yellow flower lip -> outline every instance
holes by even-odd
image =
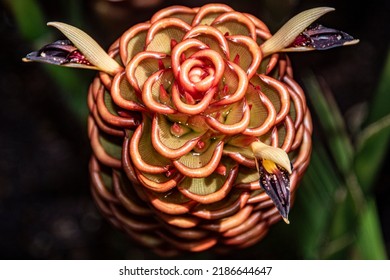
[[[288,171],[289,175],[290,174],[292,173],[291,164],[288,156],[286,152],[280,148],[270,146],[265,144],[260,141],[255,141],[251,143],[250,147],[252,151],[255,158],[260,159],[267,160],[279,165]],[[267,164],[267,166],[271,166],[271,164]]]
[[[276,165],[273,161],[265,159],[263,160],[262,161],[263,167],[265,168],[268,173],[274,173],[278,171],[278,169]]]

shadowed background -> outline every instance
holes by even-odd
[[[86,130],[87,107],[86,102],[87,88],[95,73],[91,71],[61,68],[53,66],[21,63],[21,58],[26,54],[63,36],[45,23],[49,21],[61,21],[80,27],[106,48],[130,26],[147,20],[159,9],[172,5],[200,6],[214,1],[138,1],[146,6],[131,1],[21,0],[1,0],[0,5],[0,35],[2,39],[0,87],[1,106],[0,115],[0,259],[147,259],[160,257],[139,246],[104,220],[96,209],[89,192],[88,161],[91,152]],[[295,77],[306,90],[333,97],[337,108],[330,107],[332,113],[340,112],[345,128],[340,134],[347,133],[354,145],[363,126],[386,117],[389,113],[390,94],[376,94],[390,87],[383,78],[389,44],[390,1],[371,1],[358,6],[355,1],[262,0],[258,1],[217,1],[230,5],[236,10],[253,14],[263,20],[273,33],[292,16],[305,9],[320,6],[336,7],[336,11],[326,15],[318,21],[326,26],[342,30],[361,40],[356,46],[317,52],[291,54]],[[388,141],[386,134],[380,143],[384,148],[378,151],[382,156],[380,161],[372,162],[370,157],[357,160],[363,170],[374,173],[370,189],[362,193],[375,201],[377,212],[371,213],[363,225],[369,231],[378,227],[379,232],[366,233],[355,227],[358,220],[355,220],[356,204],[343,203],[338,217],[337,199],[343,199],[343,187],[331,193],[335,201],[326,210],[320,209],[317,216],[305,218],[308,212],[325,206],[314,199],[307,202],[313,183],[308,177],[299,188],[297,200],[291,212],[291,226],[280,223],[272,227],[267,236],[259,243],[251,248],[221,256],[209,253],[183,255],[183,258],[295,259],[310,258],[386,258],[390,248],[390,187]],[[315,94],[308,104],[314,114],[314,145],[323,147],[322,152],[331,157],[332,147],[327,146],[329,134],[321,125],[321,116],[313,112],[318,110]],[[337,158],[330,161],[335,173],[343,177],[338,167]],[[372,255],[356,250],[364,246],[369,253],[372,245]],[[317,181],[331,177],[333,173],[324,173]],[[315,197],[322,196],[321,192],[312,193]],[[383,130],[390,129],[386,121]],[[342,230],[338,224],[347,225]],[[316,227],[325,218],[326,222]]]

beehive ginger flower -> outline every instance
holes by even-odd
[[[334,9],[323,7],[307,10],[292,18],[273,35],[261,20],[250,14],[238,12],[224,4],[210,4],[197,8],[174,6],[165,8],[154,14],[149,21],[135,25],[123,33],[106,52],[86,33],[68,24],[56,22],[48,23],[61,31],[69,39],[58,41],[26,56],[25,61],[39,61],[65,66],[99,70],[89,89],[88,104],[90,111],[88,126],[93,153],[90,163],[92,192],[98,207],[111,223],[123,230],[136,240],[160,253],[173,254],[182,251],[202,251],[213,247],[219,250],[248,247],[262,239],[272,224],[283,218],[286,222],[300,180],[310,161],[312,124],[303,89],[293,80],[293,71],[286,52],[323,49],[357,43],[355,39],[343,32],[313,23],[320,17]]]

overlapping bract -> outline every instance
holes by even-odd
[[[182,251],[202,251],[213,247],[218,250],[247,247],[259,241],[266,233],[270,225],[280,220],[280,215],[267,194],[261,189],[255,161],[248,147],[256,139],[287,152],[293,166],[290,182],[291,195],[293,199],[297,185],[309,162],[311,147],[311,121],[303,91],[294,80],[290,63],[286,55],[278,53],[263,57],[260,45],[272,36],[265,24],[250,14],[236,12],[226,5],[211,4],[198,8],[175,6],[164,9],[154,15],[150,21],[136,25],[125,32],[111,47],[109,53],[123,68],[113,77],[101,71],[90,86],[88,102],[90,110],[89,133],[94,154],[90,164],[93,195],[100,209],[111,222],[135,239],[160,253],[173,254]]]

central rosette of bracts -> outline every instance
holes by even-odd
[[[28,55],[26,60],[40,61],[69,66],[98,69],[99,74],[90,86],[88,102],[91,113],[89,120],[89,134],[93,151],[90,167],[93,195],[100,209],[110,221],[141,243],[165,254],[181,251],[202,251],[212,247],[222,250],[232,247],[247,247],[260,240],[271,225],[282,218],[288,223],[288,213],[299,181],[309,162],[312,126],[303,91],[294,80],[290,62],[284,52],[298,50],[322,49],[345,44],[353,39],[348,34],[318,25],[304,29],[331,8],[318,8],[307,11],[292,19],[273,36],[263,22],[249,14],[236,12],[226,5],[210,4],[199,8],[175,6],[161,10],[147,22],[135,25],[124,33],[111,47],[107,55],[88,35],[73,27],[60,23],[49,23],[61,30],[71,41],[58,41]]]
[[[137,53],[133,58],[127,56],[128,62],[125,71],[116,75],[118,88],[112,88],[113,98],[123,95],[120,86],[128,83],[128,96],[133,104],[131,111],[139,111],[142,117],[130,141],[131,148],[130,159],[137,171],[138,178],[146,188],[159,192],[165,192],[177,187],[184,195],[203,203],[211,203],[222,199],[216,193],[227,193],[225,187],[230,190],[237,175],[238,162],[229,150],[242,146],[246,146],[285,118],[290,108],[288,88],[275,79],[257,73],[262,59],[262,55],[258,45],[255,24],[248,19],[241,23],[239,14],[234,12],[224,13],[211,21],[208,26],[202,17],[197,17],[196,27],[192,27],[184,21],[174,17],[160,18],[167,15],[162,12],[154,17],[150,23],[135,27],[127,32],[133,35],[130,41],[122,40],[126,53],[131,53],[128,47],[146,28],[145,50]],[[270,100],[261,90],[261,84],[269,84],[279,99],[279,113]],[[218,190],[209,186],[213,181],[226,182],[218,185],[225,188]],[[208,6],[203,17],[207,16],[207,10],[215,11]],[[194,188],[201,190],[202,194],[197,194]],[[238,31],[251,36],[243,36]],[[192,9],[184,11],[195,13]],[[282,106],[280,100],[286,100]]]

